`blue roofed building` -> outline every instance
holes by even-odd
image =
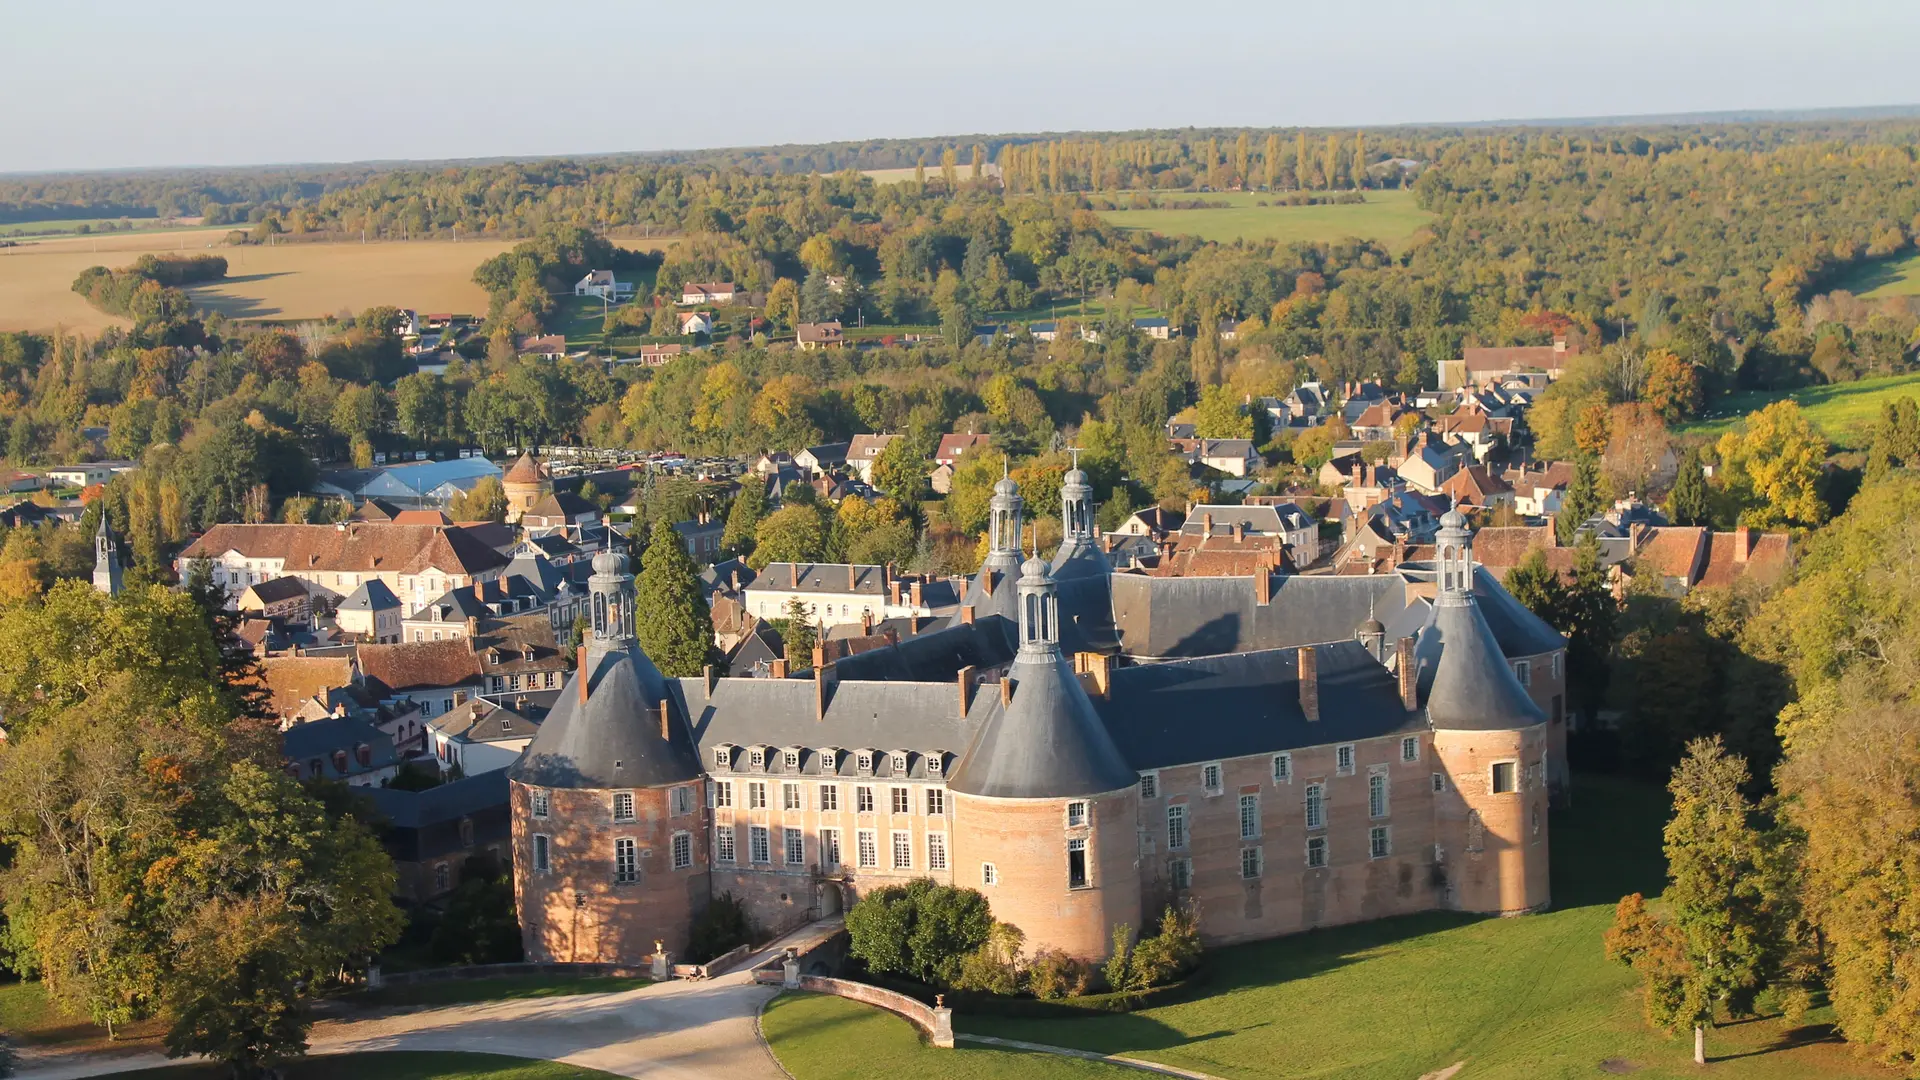
[[[472,457],[452,460],[420,462],[368,469],[333,470],[322,474],[315,486],[316,493],[360,500],[376,498],[404,508],[445,507],[455,496],[470,490],[482,479],[488,477],[501,478],[504,470],[486,458]]]

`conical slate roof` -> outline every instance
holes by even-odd
[[[511,769],[510,778],[530,785],[560,788],[640,788],[690,782],[702,774],[697,752],[680,716],[671,716],[668,737],[663,739],[659,705],[667,696],[664,677],[635,643],[587,655],[586,666],[573,674],[529,747]],[[582,703],[579,682],[587,679],[586,699]]]
[[[1546,716],[1520,684],[1477,604],[1438,602],[1415,647],[1429,724],[1437,730],[1509,730],[1545,722]]]
[[[1138,782],[1138,774],[1127,764],[1078,680],[1060,655],[1043,661],[1017,658],[1008,675],[1014,682],[1011,703],[992,712],[949,781],[949,788],[965,794],[997,798],[1060,798],[1093,795],[1129,787]]]

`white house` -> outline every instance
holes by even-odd
[[[682,314],[679,318],[680,330],[682,335],[709,334],[713,333],[713,324],[711,316],[707,312],[695,311]]]
[[[63,466],[46,469],[44,474],[47,479],[58,485],[77,487],[83,487],[106,482],[119,473],[129,471],[137,467],[136,463],[131,461],[105,461]]]
[[[682,306],[701,304],[728,304],[734,302],[738,292],[736,284],[728,282],[707,282],[703,283],[689,283],[683,286],[682,296],[679,302]]]
[[[593,270],[576,283],[574,295],[578,297],[590,296],[610,300],[631,296],[635,287],[632,283],[618,281],[612,270]]]
[[[895,618],[944,616],[957,610],[959,597],[950,578],[895,577],[886,567],[877,565],[775,563],[769,564],[743,591],[743,603],[747,612],[761,619],[785,618],[790,604],[797,598],[817,625],[829,627]]]
[[[503,707],[483,698],[471,698],[427,723],[428,748],[444,773],[458,767],[466,777],[503,769],[517,761],[538,730],[538,725],[517,711]]]

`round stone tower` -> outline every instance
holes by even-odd
[[[554,490],[550,471],[532,450],[526,450],[502,477],[502,484],[507,503],[506,521],[515,522],[544,497]]]
[[[1445,876],[1448,905],[1459,910],[1493,914],[1516,914],[1544,909],[1548,904],[1548,719],[1520,683],[1478,607],[1473,592],[1471,537],[1465,517],[1456,509],[1445,516],[1437,540],[1436,567],[1437,591],[1433,615],[1417,648],[1428,720],[1445,789],[1435,794],[1437,860]]]
[[[577,668],[529,747],[509,771],[515,890],[526,955],[532,961],[637,964],[661,942],[671,954],[684,951],[692,921],[709,899],[707,820],[702,772],[681,703],[634,639],[634,584],[625,555],[609,550],[595,556],[589,581],[591,632]]]
[[[1116,923],[1140,928],[1142,911],[1138,829],[1138,775],[1121,754],[1060,650],[1057,588],[1046,561],[1037,556],[1025,562],[1017,585],[1019,646],[998,705],[988,717],[949,781],[956,819],[954,882],[982,890],[996,917],[1022,929],[1027,951],[1055,948],[1085,959],[1106,956]]]

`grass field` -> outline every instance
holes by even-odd
[[[61,233],[73,233],[83,225],[96,229],[109,225],[117,227],[111,235],[137,235],[201,227],[196,225],[160,225],[160,218],[94,218],[90,219],[66,219],[0,224],[0,238],[8,238]],[[130,229],[125,227],[130,223],[135,225]]]
[[[227,231],[224,227],[139,234],[108,234],[29,241],[0,251],[0,330],[49,330],[57,326],[89,334],[127,321],[94,309],[70,289],[74,278],[90,265],[126,266],[145,252],[210,251],[229,259],[229,278],[190,290],[196,301],[236,318],[290,319],[309,318],[384,304],[423,311],[485,312],[486,295],[470,278],[479,262],[513,246],[511,241],[292,244],[272,247],[229,247],[220,243]]]
[[[929,1047],[909,1021],[878,1008],[828,995],[788,993],[772,1001],[762,1018],[762,1030],[781,1065],[798,1080],[901,1080],[908,1078],[937,1077],[959,1080],[1024,1080],[1043,1077],[1070,1080],[1125,1080],[1149,1075],[1132,1069],[1039,1053],[962,1044],[952,1050]]]
[[[1746,416],[1783,397],[1792,399],[1838,448],[1850,450],[1864,449],[1884,403],[1902,397],[1920,398],[1920,373],[1809,387],[1786,393],[1751,391],[1730,395],[1717,404],[1714,417],[1683,426],[1680,434],[1716,436],[1729,429]]]
[[[1658,847],[1664,803],[1658,790],[1617,780],[1581,778],[1571,810],[1554,814],[1554,911],[1505,921],[1435,913],[1306,934],[1214,952],[1200,998],[1129,1014],[1050,1022],[957,1014],[959,1030],[1151,1059],[1238,1080],[1288,1077],[1405,1080],[1464,1061],[1458,1080],[1588,1077],[1607,1069],[1660,1080],[1701,1075],[1690,1062],[1691,1042],[1647,1030],[1630,972],[1603,959],[1601,937],[1622,892],[1658,890],[1664,877]],[[1737,1080],[1892,1077],[1855,1057],[1826,1027],[1832,1016],[1821,1009],[1795,1030],[1772,1018],[1718,1028],[1709,1033],[1710,1074]],[[913,1070],[843,1067],[815,1073],[787,1064],[801,1080],[830,1076],[880,1079]],[[1055,1075],[1051,1061],[1023,1075]]]
[[[1195,235],[1210,241],[1277,239],[1283,241],[1332,241],[1352,237],[1378,240],[1390,249],[1401,248],[1418,228],[1434,219],[1432,215],[1416,207],[1412,191],[1393,189],[1367,192],[1365,204],[1308,206],[1258,206],[1259,200],[1273,196],[1244,192],[1193,195],[1166,193],[1167,198],[1197,198],[1231,203],[1225,208],[1177,210],[1166,209],[1101,211],[1102,217],[1121,228],[1146,230],[1167,235]]]
[[[1877,299],[1891,297],[1920,296],[1920,251],[1900,257],[1877,260],[1862,265],[1835,284],[1834,288],[1848,291],[1863,299]]]
[[[442,1052],[381,1052],[308,1058],[282,1067],[283,1080],[323,1080],[350,1075],[355,1080],[612,1080],[612,1074],[558,1063],[480,1053]],[[224,1080],[232,1073],[212,1064],[193,1064],[117,1073],[118,1080]]]
[[[523,1000],[586,994],[622,992],[647,985],[651,980],[639,978],[531,975],[480,979],[453,980],[405,986],[391,986],[375,991],[366,991],[347,995],[346,1000],[358,1005],[376,1006],[413,1005],[438,1006],[484,1001]]]

